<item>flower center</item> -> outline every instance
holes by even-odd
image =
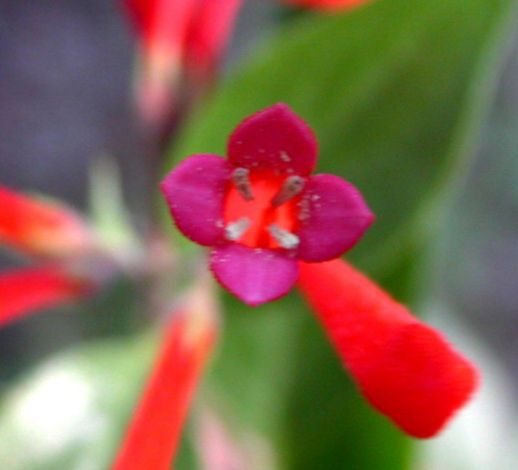
[[[270,172],[251,172],[243,168],[237,168],[232,175],[232,182],[228,187],[224,205],[225,237],[230,241],[235,241],[247,246],[255,248],[276,248],[293,249],[298,246],[299,240],[295,234],[298,222],[297,216],[299,212],[298,202],[305,183],[303,177],[295,176],[276,175]]]

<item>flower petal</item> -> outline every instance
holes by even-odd
[[[317,142],[313,133],[309,126],[296,115],[287,105],[280,103],[258,112],[242,121],[229,138],[228,149],[229,160],[234,166],[252,169],[263,169],[285,173],[291,173],[303,176],[310,174],[316,165],[317,147]]]
[[[175,223],[185,236],[202,245],[211,246],[222,240],[224,231],[222,216],[225,186],[229,180],[231,170],[227,161],[219,156],[208,154],[201,154],[192,156],[183,161],[172,171],[166,177],[161,184],[161,189],[166,200]]]
[[[172,463],[177,452],[180,437],[189,408],[204,368],[212,352],[217,336],[217,313],[212,303],[211,293],[201,290],[197,292],[196,288],[181,310],[174,313],[165,333],[164,340],[139,404],[131,421],[123,443],[111,470],[166,470],[172,468]]]
[[[211,254],[210,266],[217,280],[228,290],[250,306],[256,306],[276,299],[288,293],[296,281],[298,274],[297,262],[282,251],[256,248],[256,249],[237,244],[228,244],[214,249]]]
[[[370,280],[341,260],[335,260],[330,262],[315,264],[300,263],[300,287],[318,316],[344,364],[349,370],[372,405],[388,417],[404,431],[415,437],[422,438],[432,437],[440,431],[453,414],[467,402],[478,385],[478,373],[474,366],[448,343],[441,334],[412,316],[404,306],[396,302]]]
[[[365,202],[361,194],[353,185],[334,175],[321,174],[311,177],[308,181],[300,202],[301,209],[299,214],[300,224],[297,232],[300,242],[297,254],[300,259],[310,262],[316,262],[325,261],[339,256],[354,246],[374,220],[374,216]]]
[[[0,274],[0,326],[16,321],[23,316],[39,310],[67,303],[83,296],[89,292],[89,287],[86,283],[68,276],[58,268],[45,266],[36,268],[21,268]]]

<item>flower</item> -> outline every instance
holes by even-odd
[[[180,435],[199,381],[206,364],[210,357],[218,334],[218,313],[210,286],[201,278],[192,288],[180,306],[174,310],[165,328],[164,338],[151,373],[112,468],[114,470],[141,470],[145,469],[166,470],[170,468],[178,449]]]
[[[44,262],[34,266],[12,269],[0,274],[0,326],[10,323],[36,310],[64,304],[88,295],[93,285],[92,279],[77,272],[76,262],[94,253],[97,248],[96,237],[86,222],[75,212],[55,201],[32,198],[4,187],[0,187],[0,242],[10,248]]]
[[[193,79],[202,83],[212,79],[220,62],[234,27],[237,17],[244,0],[202,0],[198,5],[186,38],[185,47],[185,56],[186,68]]]
[[[11,323],[32,312],[42,309],[65,304],[87,295],[89,290],[89,285],[85,282],[68,275],[65,271],[53,265],[12,269],[4,273],[0,273],[0,327]]]
[[[409,435],[420,438],[427,438],[436,435],[456,412],[470,399],[479,382],[479,375],[474,365],[451,346],[440,333],[412,316],[406,307],[398,303],[366,277],[342,260],[335,260],[317,264],[300,263],[299,286],[320,320],[346,368],[350,371],[361,390],[371,404]]]
[[[209,84],[232,31],[242,0],[125,0],[124,4],[135,26],[139,36],[141,53],[136,86],[136,100],[142,119],[153,125],[160,124],[168,115],[177,98],[176,93],[183,76],[184,68],[188,73],[189,79],[202,88]]]
[[[235,25],[236,20],[244,0],[124,0],[124,6],[138,34],[140,51],[135,91],[137,107],[142,118],[147,124],[160,126],[169,117],[173,107],[180,104],[178,93],[183,81],[190,89],[188,95],[196,96],[204,91],[212,82]],[[332,11],[345,10],[366,3],[368,0],[284,0],[284,2],[302,7]]]
[[[142,0],[125,0],[124,4],[136,28],[139,38],[139,46],[140,50],[135,91],[136,104],[141,116],[145,122],[154,125],[166,119],[169,113],[174,92],[180,81],[184,48],[189,23],[198,0],[158,0],[154,1]]]
[[[470,362],[452,347],[442,335],[412,316],[406,308],[392,299],[373,282],[341,259],[320,263],[300,263],[301,273],[298,285],[320,320],[345,366],[350,371],[363,393],[373,406],[390,419],[405,433],[418,438],[430,438],[440,432],[452,416],[469,400],[479,383],[478,371]],[[218,334],[218,314],[212,290],[202,275],[191,289],[187,297],[173,313],[166,327],[164,338],[140,401],[136,408],[112,468],[116,470],[141,469],[169,469],[178,451],[179,440],[197,385],[213,351]]]
[[[0,242],[16,250],[29,255],[56,259],[79,254],[91,249],[95,243],[95,237],[90,229],[80,216],[60,203],[48,199],[44,200],[39,200],[0,186]]]
[[[298,277],[298,260],[309,262],[321,262],[336,258],[352,247],[375,219],[358,190],[351,184],[336,176],[328,174],[311,175],[317,160],[317,142],[310,128],[284,104],[277,104],[248,117],[235,130],[229,138],[227,160],[213,154],[200,154],[191,156],[179,164],[162,182],[161,187],[176,225],[185,236],[202,245],[211,247],[210,266],[217,280],[227,289],[247,304],[254,306],[282,297],[291,289]]]

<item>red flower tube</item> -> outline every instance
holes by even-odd
[[[217,336],[217,327],[214,308],[209,292],[201,290],[192,294],[190,299],[181,310],[175,312],[166,330],[162,346],[139,404],[132,419],[123,443],[112,468],[114,470],[169,470],[176,454],[183,425],[199,379],[212,350]]]
[[[49,257],[62,257],[75,255],[91,248],[95,242],[92,232],[85,222],[77,214],[58,202],[33,198],[0,186],[0,242],[26,254]]]
[[[71,277],[57,267],[51,266],[42,267],[20,268],[0,274],[0,326],[3,326],[37,310],[60,305],[79,298],[89,293],[89,285],[82,281]]]
[[[158,54],[165,60],[170,60],[179,64],[181,57],[189,23],[199,0],[125,0],[125,5],[141,37],[141,44],[146,53],[151,55]]]
[[[197,6],[198,0],[125,0],[125,5],[135,25],[139,35],[141,52],[136,84],[136,102],[140,113],[145,122],[153,126],[158,125],[170,114],[175,98],[175,93],[182,74],[182,64],[187,32],[193,14]]]
[[[405,307],[392,299],[369,279],[340,259],[318,264],[300,263],[299,285],[324,327],[345,366],[351,373],[363,393],[372,405],[410,435],[420,438],[432,437],[440,431],[453,414],[467,402],[478,385],[478,374],[474,366],[448,343],[440,333],[416,319]]]
[[[202,86],[211,80],[220,60],[222,54],[225,49],[235,23],[236,18],[244,0],[199,0],[199,6],[192,20],[185,47],[185,58],[188,71],[195,79],[200,80]]]

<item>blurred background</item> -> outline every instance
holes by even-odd
[[[480,122],[464,124],[476,128],[456,169],[450,174],[446,198],[441,196],[440,228],[414,267],[413,288],[419,291],[412,303],[482,366],[485,384],[482,392],[440,438],[414,446],[406,459],[388,459],[385,468],[377,459],[334,462],[323,458],[321,468],[350,468],[488,469],[513,469],[518,461],[515,443],[518,438],[517,411],[513,405],[518,398],[518,231],[518,36],[510,8],[501,8],[507,12],[502,30],[489,41],[492,51],[485,82],[459,80],[459,87],[483,88],[484,97],[472,106],[480,110]],[[132,101],[132,82],[136,45],[134,35],[117,2],[102,0],[5,0],[0,2],[0,185],[55,196],[86,212],[88,201],[88,174],[93,160],[110,154],[119,164],[124,184],[124,196],[136,226],[144,208],[141,177],[145,144]],[[101,338],[116,342],[142,330],[144,322],[136,309],[138,293],[124,279],[85,305],[58,309],[35,315],[0,330],[0,386],[5,397],[12,397],[12,388],[35,370],[52,359]],[[310,13],[294,14],[273,1],[249,0],[240,16],[223,75],[228,77],[258,50],[264,51],[278,32],[293,23],[306,21]],[[72,458],[60,467],[51,456],[47,463],[29,464],[22,459],[0,463],[6,469],[41,468],[100,468],[92,456],[89,467]],[[0,444],[22,452],[25,440],[13,437],[3,440],[10,427],[9,401],[4,401],[0,423],[4,430]],[[376,112],[376,99],[390,101],[398,94],[397,83],[393,89],[378,90],[370,110]],[[50,441],[47,457],[62,452],[59,435]],[[0,258],[3,269],[20,262],[6,252]],[[310,457],[306,466],[295,459],[286,468],[315,468]],[[427,91],[417,87],[412,90],[416,104]],[[487,2],[477,1],[481,14],[486,14]],[[58,434],[59,419],[47,429]],[[438,114],[450,103],[437,102]],[[69,454],[85,451],[84,442]],[[83,393],[72,386],[70,393],[76,397]],[[330,444],[329,453],[340,443],[338,438]],[[442,130],[430,129],[429,140]],[[454,8],[459,12],[464,2],[456,1]],[[364,139],[382,138],[374,132]],[[447,82],[448,75],[434,77]],[[445,29],[452,19],[444,17]],[[301,431],[301,439],[312,437]],[[0,456],[13,455],[4,449]],[[374,437],[371,446],[380,446]],[[187,142],[178,147],[190,148]],[[426,63],[425,53],[419,59]]]

